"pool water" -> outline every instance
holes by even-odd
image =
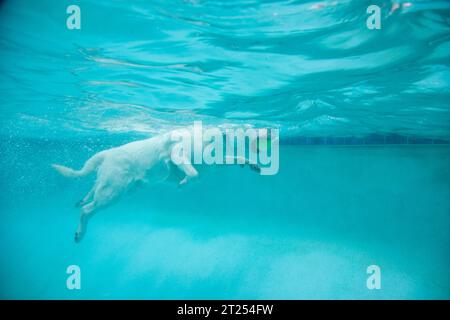
[[[446,1],[179,1],[75,1],[81,10],[81,30],[68,30],[66,24],[68,1],[0,1],[0,299],[450,299],[450,106],[449,31],[450,3]],[[138,188],[111,206],[95,215],[81,244],[72,239],[80,216],[75,204],[92,187],[95,175],[70,180],[57,174],[50,165],[57,162],[77,169],[96,152],[194,123],[194,119],[215,127],[231,125],[278,128],[280,132],[279,173],[267,177],[238,166],[203,168],[198,179],[181,188],[166,183]],[[381,30],[366,29],[366,7],[377,3],[382,11]],[[81,270],[81,290],[68,290],[66,268],[76,264]],[[381,289],[367,289],[367,266],[378,265],[381,271]]]

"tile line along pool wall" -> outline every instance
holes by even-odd
[[[280,144],[291,145],[418,145],[422,144],[427,145],[431,144],[450,145],[450,140],[439,139],[435,138],[428,138],[413,136],[391,135],[376,135],[372,134],[364,137],[300,137],[302,136],[294,137],[280,137]]]

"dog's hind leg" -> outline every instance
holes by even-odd
[[[95,189],[93,187],[86,195],[83,199],[79,200],[75,205],[77,207],[81,207],[88,203],[88,202],[92,197],[94,193]]]
[[[93,213],[96,208],[96,204],[94,200],[81,208],[79,226],[78,224],[77,230],[75,234],[75,242],[80,242],[86,231],[89,218],[91,217]]]
[[[77,230],[75,234],[75,241],[80,242],[85,234],[87,228],[88,222],[93,215],[101,209],[103,209],[111,204],[117,200],[120,196],[126,192],[129,186],[129,181],[126,179],[120,179],[120,175],[115,175],[116,180],[110,179],[103,179],[100,183],[96,183],[96,185],[93,190],[92,201],[82,206],[80,216],[80,221]]]

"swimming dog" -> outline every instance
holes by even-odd
[[[57,164],[52,164],[52,167],[65,177],[81,177],[93,172],[97,173],[96,181],[92,189],[76,205],[80,210],[80,220],[75,235],[75,242],[80,242],[86,232],[88,220],[97,212],[111,204],[132,188],[137,185],[170,181],[170,178],[179,177],[178,186],[182,186],[199,175],[198,171],[194,167],[188,154],[182,153],[182,161],[174,161],[174,151],[180,148],[182,141],[173,138],[184,134],[175,130],[173,131],[143,140],[136,141],[99,152],[86,161],[80,170],[76,170]],[[230,157],[226,155],[225,159],[228,164],[234,162],[242,166],[247,165],[256,172],[260,172],[259,164],[251,163],[244,157],[234,156]]]

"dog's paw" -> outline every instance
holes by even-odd
[[[188,182],[188,178],[186,177],[180,181],[178,185],[179,188],[186,184]]]
[[[74,241],[77,243],[79,243],[81,241],[81,237],[82,237],[81,233],[77,232],[76,232],[74,237]]]
[[[250,164],[250,169],[256,172],[260,173],[261,171],[261,167],[259,165],[255,164]]]

